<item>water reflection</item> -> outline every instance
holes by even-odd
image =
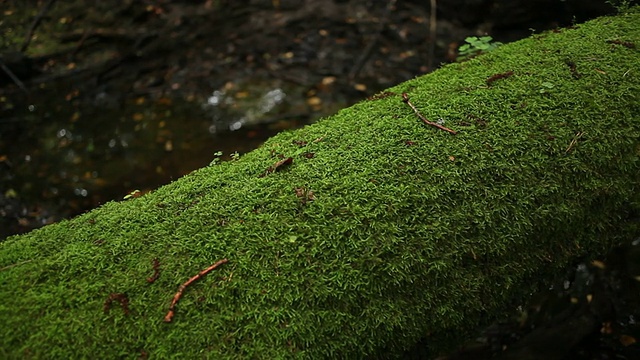
[[[127,98],[111,95],[105,91],[84,93],[72,84],[52,83],[38,90],[39,103],[14,108],[13,116],[22,121],[1,123],[4,140],[0,138],[1,173],[0,208],[5,215],[0,219],[0,239],[12,233],[25,231],[95,207],[109,200],[117,200],[134,190],[148,191],[208,164],[218,150],[224,153],[223,159],[235,152],[248,152],[278,131],[307,124],[312,112],[306,102],[305,90],[277,79],[247,78],[228,83],[204,96],[169,97],[161,96],[142,96]],[[334,110],[328,109],[326,113],[317,112],[316,116],[326,115]]]
[[[209,133],[214,134],[225,131],[236,131],[245,126],[271,122],[280,114],[285,113],[290,104],[286,104],[287,93],[278,83],[274,84],[273,81],[256,81],[252,82],[228,82],[222,88],[214,90],[201,107],[212,117],[212,122],[208,128]]]

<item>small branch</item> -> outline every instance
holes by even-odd
[[[196,275],[192,277],[180,286],[178,292],[174,296],[170,305],[169,310],[164,319],[164,322],[171,322],[174,315],[174,308],[177,303],[182,296],[183,293],[187,286],[196,281],[218,267],[223,264],[229,262],[226,258],[219,261],[207,268],[201,271]]]
[[[8,265],[4,267],[0,268],[0,271],[2,271],[21,265],[30,262],[34,260],[24,260],[26,261],[19,262],[14,264]]]
[[[433,63],[435,56],[435,50],[437,34],[437,0],[430,0],[430,19],[429,23],[430,27],[429,34],[429,46],[428,61],[427,63],[429,72],[433,70]]]
[[[288,157],[275,163],[275,164],[271,166],[263,173],[258,177],[264,177],[281,169],[285,166],[289,165],[293,162],[293,158],[292,157]]]
[[[159,276],[160,272],[159,266],[160,266],[159,260],[156,258],[155,258],[152,260],[154,273],[151,277],[147,278],[147,282],[152,283],[156,281]]]
[[[437,123],[429,121],[427,118],[422,115],[414,105],[410,102],[407,94],[406,93],[402,93],[402,100],[411,107],[420,120],[421,120],[426,124],[437,128],[448,132],[454,135],[458,134],[457,133],[457,132],[441,125]]]
[[[574,146],[577,142],[584,134],[584,132],[578,132],[574,137],[565,151],[565,153],[568,153]]]
[[[130,311],[128,306],[129,302],[127,295],[123,293],[111,293],[107,299],[105,300],[104,307],[104,311],[106,314],[110,310],[112,302],[115,301],[119,302],[124,311],[125,315],[129,315]]]
[[[20,52],[25,52],[29,45],[32,39],[34,33],[36,29],[39,25],[42,19],[49,10],[55,1],[56,0],[49,0],[44,6],[32,23],[28,31],[24,41],[20,49]]]
[[[26,95],[30,95],[29,91],[21,80],[6,66],[2,60],[0,60],[0,67],[11,79]]]
[[[513,75],[515,73],[512,71],[508,71],[503,73],[498,73],[493,75],[488,78],[487,77],[486,84],[489,85],[490,85],[497,80],[507,78]]]
[[[582,75],[577,71],[577,66],[573,61],[567,60],[565,62],[570,69],[572,75],[575,80],[580,79]]]
[[[361,69],[367,61],[371,54],[389,20],[390,14],[396,4],[397,0],[389,0],[382,19],[380,20],[378,29],[372,40],[371,40],[354,65],[349,73],[348,77],[350,81],[353,81],[357,76]]]

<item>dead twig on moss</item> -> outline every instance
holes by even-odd
[[[1,268],[0,267],[0,271],[2,271],[21,265],[30,262],[34,260],[27,260],[20,262],[5,266]]]
[[[568,153],[574,146],[577,142],[584,134],[584,132],[578,132],[574,137],[565,151],[565,153]]]
[[[105,300],[104,307],[104,311],[106,314],[110,310],[112,302],[115,301],[119,302],[124,311],[125,315],[129,315],[130,311],[128,306],[129,302],[127,295],[123,293],[111,293],[107,299]]]
[[[264,173],[263,173],[258,177],[265,177],[265,176],[270,174],[283,168],[284,166],[289,165],[293,162],[293,158],[292,157],[288,157],[284,159],[277,162],[273,165],[268,168]]]
[[[619,45],[626,47],[630,49],[634,49],[635,48],[635,44],[631,42],[627,41],[624,41],[616,39],[617,40],[606,40],[607,43]]]
[[[503,73],[498,73],[493,75],[488,78],[487,77],[486,83],[487,85],[491,85],[494,81],[507,78],[513,75],[515,73],[512,71],[508,71]]]
[[[457,132],[453,130],[443,126],[437,123],[430,121],[423,116],[418,110],[409,100],[407,93],[402,93],[402,100],[411,107],[420,120],[421,120],[426,124],[437,128],[448,132],[454,135],[458,134],[457,133]]]
[[[388,91],[385,91],[374,95],[367,98],[367,100],[371,101],[378,100],[386,98],[390,96],[396,95],[396,93]]]
[[[164,322],[171,322],[174,315],[174,308],[177,303],[182,296],[183,293],[187,286],[201,278],[207,274],[221,265],[228,262],[226,258],[219,261],[207,268],[201,271],[196,275],[192,277],[180,286],[177,293],[174,296],[170,305],[169,310],[164,319]]]
[[[577,65],[572,61],[568,60],[564,62],[567,64],[565,65],[569,66],[571,73],[574,79],[580,79],[582,75],[577,71]]]
[[[159,261],[156,257],[152,260],[153,266],[154,274],[150,277],[147,278],[147,282],[152,283],[156,281],[159,276],[160,273],[159,264],[160,266]]]

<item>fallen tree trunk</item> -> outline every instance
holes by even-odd
[[[640,14],[637,7],[627,14],[606,18],[507,45],[487,54],[399,85],[306,128],[277,135],[260,148],[233,161],[204,168],[140,198],[110,203],[81,216],[0,243],[0,358],[160,357],[263,358],[336,358],[393,357],[425,336],[432,355],[449,349],[479,326],[524,298],[553,274],[584,255],[603,253],[613,245],[639,234],[638,224],[629,220],[640,211],[640,86],[638,49]],[[401,94],[424,117],[458,133],[454,134],[421,122]]]

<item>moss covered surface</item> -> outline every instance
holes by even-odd
[[[368,356],[393,357],[425,335],[434,354],[448,348],[479,324],[495,316],[567,264],[584,255],[602,253],[614,243],[638,234],[628,217],[640,210],[640,12],[637,8],[622,16],[604,18],[554,33],[541,34],[389,89],[390,93],[360,103],[314,125],[278,135],[258,149],[234,161],[204,168],[142,197],[108,204],[81,216],[0,243],[0,358],[134,358],[147,355],[156,358],[358,358]],[[178,286],[223,257],[230,261],[186,288],[171,323],[162,322]],[[403,91],[428,119],[442,119],[458,136],[422,124],[400,96]],[[117,301],[104,308],[111,294],[126,294],[127,310]],[[292,157],[293,163],[265,172],[283,158]],[[152,284],[146,279],[154,274],[154,258],[159,261],[159,276]],[[487,78],[510,71],[514,73],[487,84]]]

